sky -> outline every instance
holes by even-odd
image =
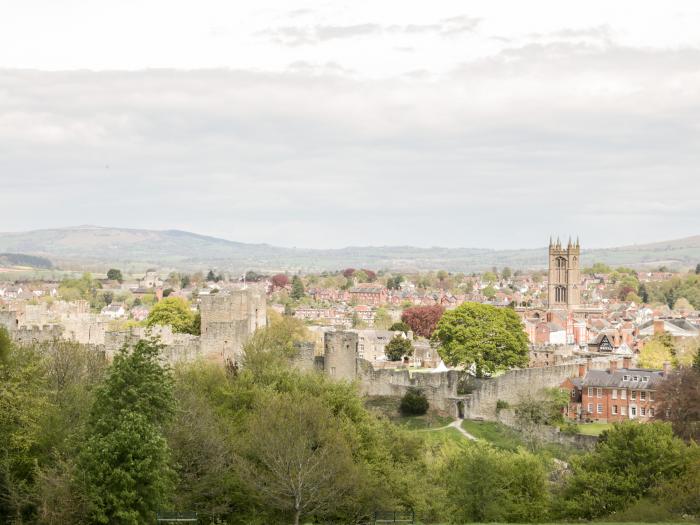
[[[243,242],[318,248],[383,245],[513,248],[544,246],[551,235],[579,235],[583,247],[607,247],[700,235],[700,1],[436,1],[271,1],[0,0],[0,232],[92,224],[133,228],[186,230]]]

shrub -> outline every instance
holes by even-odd
[[[501,410],[510,408],[510,404],[506,401],[504,400],[498,399],[496,405],[496,411],[498,412]]]
[[[414,388],[410,388],[402,398],[400,405],[400,410],[403,415],[422,415],[426,413],[429,407],[429,403],[425,395],[421,390]]]

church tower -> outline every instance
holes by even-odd
[[[549,252],[548,308],[571,308],[580,305],[580,272],[579,268],[580,256],[580,247],[578,239],[573,244],[570,238],[567,247],[563,248],[559,239],[554,243],[550,237]]]

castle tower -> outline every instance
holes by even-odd
[[[569,238],[567,246],[563,248],[559,239],[554,243],[550,237],[549,252],[548,304],[549,308],[571,308],[580,305],[580,272],[579,268],[580,258],[580,247],[578,238],[574,244]]]

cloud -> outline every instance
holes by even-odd
[[[88,223],[125,226],[186,229],[242,241],[317,247],[382,244],[512,247],[541,245],[555,221],[559,230],[577,232],[599,244],[616,245],[622,231],[627,243],[697,234],[700,98],[699,49],[655,50],[559,42],[512,46],[485,59],[470,61],[444,76],[421,72],[380,79],[365,79],[346,71],[342,63],[297,63],[281,73],[241,70],[101,72],[48,72],[0,69],[0,180],[3,197],[3,230]]]
[[[440,36],[449,36],[473,32],[481,20],[467,16],[457,16],[444,19],[432,24],[385,25],[374,23],[367,23],[348,25],[281,26],[262,31],[257,34],[278,44],[292,47],[306,45],[314,45],[332,40],[352,38],[386,34],[397,35],[434,34]]]

